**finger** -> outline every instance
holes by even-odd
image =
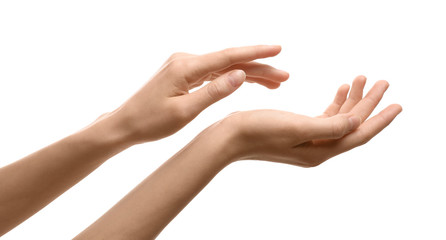
[[[354,79],[348,99],[346,101],[339,111],[339,113],[346,113],[350,111],[362,98],[363,94],[363,90],[366,82],[366,77],[361,75]]]
[[[235,70],[220,76],[203,87],[194,92],[184,96],[187,106],[191,108],[189,111],[196,115],[210,105],[229,95],[237,89],[244,81],[246,77],[245,73],[241,70]]]
[[[279,82],[268,79],[259,78],[247,76],[246,77],[245,81],[249,83],[256,83],[264,86],[270,89],[275,89],[277,88],[282,84]],[[216,74],[212,74],[204,78],[204,81],[213,81],[214,80],[220,76],[222,75],[220,74],[218,74],[214,73]],[[190,86],[190,89],[200,86],[203,82],[203,81],[197,81],[196,83],[192,83]]]
[[[330,117],[335,115],[338,114],[339,111],[344,103],[345,103],[350,87],[348,84],[344,84],[339,88],[333,101],[325,111],[321,117]]]
[[[381,81],[376,82],[374,86],[372,88],[362,100],[354,106],[354,108],[349,112],[355,115],[360,117],[361,121],[364,122],[370,115],[378,104],[382,98],[385,92],[388,88],[389,87],[389,83],[385,80],[381,80]]]
[[[251,77],[247,77],[246,80],[247,82],[252,83],[256,83],[264,86],[270,89],[277,89],[281,84],[280,82],[272,81],[268,79],[259,78]]]
[[[229,71],[236,69],[240,69],[244,71],[249,79],[249,77],[261,78],[266,79],[271,81],[280,82],[286,81],[289,77],[289,73],[285,71],[277,69],[269,65],[259,63],[255,62],[249,62],[247,63],[236,64],[232,66],[230,66],[230,67],[218,72],[218,73],[222,74]]]
[[[276,81],[271,81],[273,80],[260,78],[246,76],[245,82],[252,83],[256,83],[261,85],[270,89],[276,89],[280,87],[281,83]],[[192,89],[201,86],[203,83],[203,81],[197,81],[197,82],[192,84],[189,86],[191,90]],[[213,76],[207,77],[205,81],[213,81],[222,75],[215,74],[211,75]]]
[[[349,133],[355,129],[360,125],[360,119],[356,116],[349,114],[339,114],[332,117],[326,118],[308,118],[306,123],[304,123],[303,128],[301,125],[299,128],[303,138],[307,141],[321,139],[337,139],[342,137]]]
[[[382,111],[381,112],[365,122],[357,129],[355,131],[341,139],[336,145],[336,155],[349,150],[358,146],[365,144],[380,132],[392,122],[398,114],[402,111],[402,107],[398,104],[394,104],[389,106]]]
[[[189,65],[190,63],[191,68],[189,72],[191,78],[195,78],[200,77],[207,74],[211,72],[217,72],[221,70],[229,67],[233,65],[245,62],[249,62],[255,60],[255,59],[271,57],[277,55],[281,50],[281,46],[269,45],[260,45],[256,46],[250,46],[246,47],[230,48],[220,51],[199,56],[196,57],[190,60]]]

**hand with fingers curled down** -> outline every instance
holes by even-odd
[[[202,55],[196,55],[185,53],[175,53],[164,63],[156,74],[133,96],[120,107],[113,112],[108,114],[127,136],[129,141],[137,143],[156,140],[172,134],[180,129],[194,118],[207,107],[234,92],[245,81],[259,84],[272,89],[279,87],[281,82],[286,81],[290,75],[286,72],[276,69],[268,65],[254,62],[255,59],[271,57],[277,55],[281,50],[280,46],[259,45],[247,47],[231,48],[216,52]],[[203,87],[191,93],[191,89],[201,86],[206,81],[210,82]]]

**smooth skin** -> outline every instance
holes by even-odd
[[[314,167],[339,154],[366,143],[392,122],[402,110],[401,106],[396,104],[389,106],[375,116],[368,118],[380,101],[389,84],[385,81],[377,81],[365,97],[363,97],[363,90],[366,80],[364,76],[359,76],[354,80],[348,99],[349,85],[344,85],[340,87],[333,102],[321,116],[314,118],[281,111],[269,110],[260,110],[234,113],[206,129],[190,143],[155,171],[105,214],[88,228],[78,235],[75,239],[154,239],[165,227],[218,173],[228,165],[239,160],[249,159],[270,161],[290,164],[303,167]]]
[[[133,145],[163,138],[176,132],[192,120],[202,111],[210,105],[234,92],[244,81],[255,82],[270,88],[276,88],[284,81],[288,79],[288,73],[264,64],[253,62],[257,59],[276,56],[281,50],[281,46],[253,46],[227,49],[209,54],[197,55],[182,53],[173,54],[147,83],[127,101],[114,111],[103,115],[87,127],[22,159],[0,169],[0,236],[4,234],[37,212],[93,171],[108,159]],[[202,85],[206,81],[211,81],[193,93],[188,93],[191,89]]]

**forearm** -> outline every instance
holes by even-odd
[[[115,122],[108,119],[102,119],[80,131],[48,146],[16,162],[6,166],[0,169],[0,236],[7,232],[34,214],[89,174],[109,158],[128,147],[121,132],[116,131]]]
[[[156,237],[163,229],[226,165],[236,158],[232,148],[228,147],[231,142],[231,133],[214,125],[207,129],[198,136],[188,145],[167,161],[133,190],[110,210],[98,220],[78,236],[77,239],[151,239]]]

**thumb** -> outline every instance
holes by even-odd
[[[188,98],[190,99],[190,105],[194,108],[194,112],[200,112],[207,107],[225,97],[229,95],[241,86],[245,79],[246,75],[244,71],[240,70],[234,70],[224,74],[215,79],[203,87],[193,93],[189,94]]]
[[[348,114],[341,114],[328,118],[313,118],[309,121],[308,128],[308,140],[319,139],[337,139],[342,137],[359,127],[361,121],[359,117],[354,115]]]

